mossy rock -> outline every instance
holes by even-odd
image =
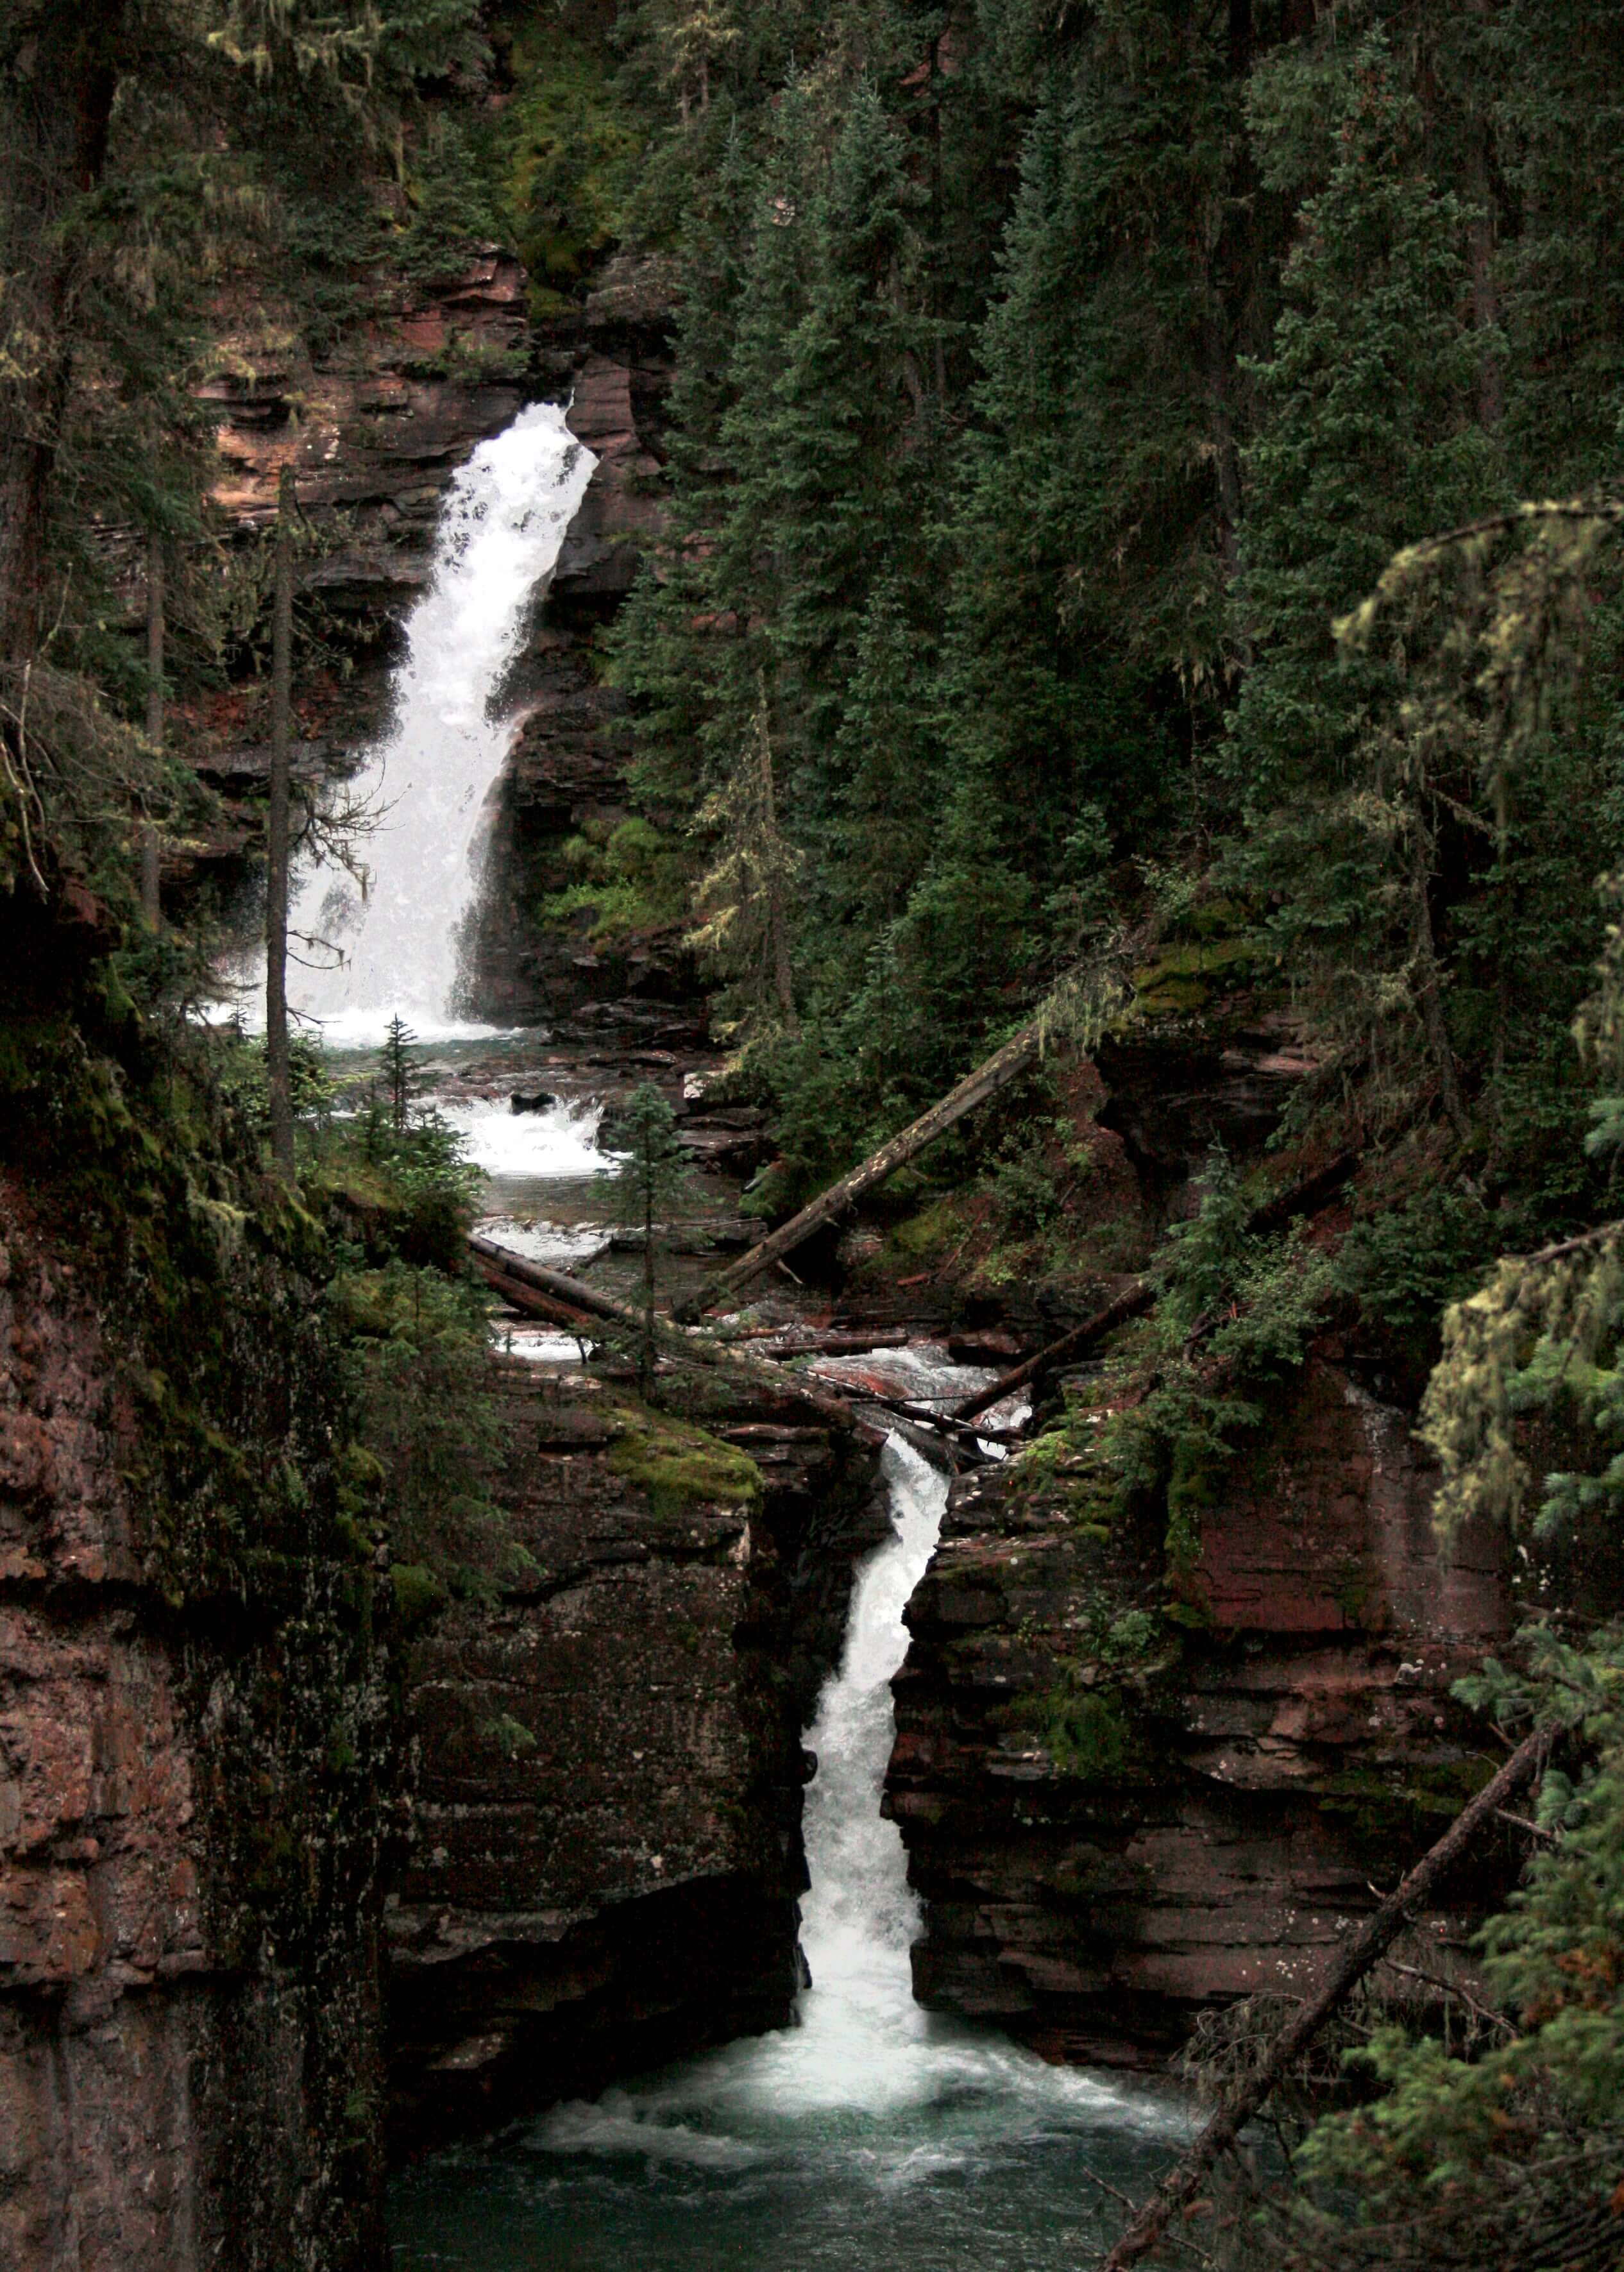
[[[1111,1786],[1144,1782],[1153,1779],[1156,1762],[1142,1731],[1131,1716],[1119,1691],[1110,1685],[1082,1685],[1080,1667],[1076,1668],[1046,1693],[1033,1700],[1032,1723],[1037,1738],[1060,1775],[1078,1782]]]
[[[1242,936],[1170,944],[1131,975],[1135,994],[1128,1017],[1189,1016],[1201,1011],[1224,985],[1249,981],[1270,959],[1257,940]]]
[[[1356,1842],[1373,1857],[1387,1859],[1408,1856],[1419,1842],[1432,1843],[1490,1780],[1499,1762],[1486,1758],[1471,1758],[1433,1767],[1351,1769],[1328,1777],[1316,1786],[1316,1796],[1323,1811],[1343,1820]]]
[[[620,1408],[614,1416],[615,1435],[605,1462],[610,1472],[644,1491],[656,1515],[665,1519],[679,1518],[697,1505],[720,1505],[752,1510],[760,1502],[764,1486],[760,1471],[752,1458],[706,1431],[640,1406]]]
[[[392,1564],[390,1575],[398,1618],[403,1631],[409,1633],[423,1626],[448,1600],[447,1590],[439,1577],[426,1564]]]
[[[896,1258],[915,1262],[946,1245],[951,1238],[962,1234],[962,1223],[954,1199],[946,1198],[937,1200],[892,1227],[887,1235],[887,1244]]]

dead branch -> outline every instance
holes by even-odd
[[[1365,1924],[1331,1967],[1321,1987],[1303,2003],[1254,2074],[1227,2092],[1194,2146],[1145,2204],[1108,2254],[1101,2272],[1126,2272],[1156,2245],[1171,2219],[1191,2204],[1218,2156],[1235,2148],[1241,2132],[1317,2033],[1403,1929],[1411,1911],[1422,1906],[1503,1804],[1518,1794],[1544,1768],[1553,1740],[1552,1731],[1542,1728],[1526,1737],[1493,1777]]]

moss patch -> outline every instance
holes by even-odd
[[[753,1459],[702,1430],[640,1406],[623,1406],[615,1416],[616,1433],[606,1460],[610,1472],[639,1486],[647,1494],[655,1514],[667,1518],[680,1516],[698,1503],[754,1508],[763,1494],[763,1477]]]

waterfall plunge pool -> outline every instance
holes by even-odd
[[[812,1975],[796,2027],[729,2045],[613,2089],[595,2103],[566,2104],[495,2141],[433,2156],[396,2181],[392,2210],[395,2272],[1069,2272],[1120,2228],[1121,2206],[1104,2186],[1141,2195],[1176,2156],[1191,2128],[1186,2106],[1170,2093],[1077,2069],[1054,2068],[999,2036],[924,2011],[912,2001],[908,1949],[919,1927],[899,1833],[879,1812],[894,1725],[889,1682],[906,1652],[902,1611],[932,1552],[946,1499],[946,1481],[895,1438],[884,1453],[894,1531],[858,1572],[841,1668],[827,1683],[808,1741],[820,1764],[807,1794],[805,1829],[812,1887],[803,1903],[803,1944]]]

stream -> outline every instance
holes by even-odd
[[[811,1975],[794,2026],[692,2059],[411,2167],[392,2190],[393,2251],[398,2272],[677,2272],[719,2266],[759,2272],[1069,2272],[1120,2227],[1120,2193],[1143,2194],[1189,2134],[1187,2106],[1148,2085],[1048,2064],[994,2032],[927,2013],[913,2002],[909,1950],[921,1924],[899,1833],[879,1811],[894,1725],[889,1683],[907,1652],[903,1608],[931,1558],[946,1502],[947,1480],[894,1435],[883,1454],[894,1532],[857,1573],[841,1665],[827,1682],[806,1742],[819,1760],[804,1819],[809,1872],[801,1937]],[[510,738],[498,701],[534,592],[550,572],[594,466],[556,409],[539,405],[475,452],[446,496],[431,582],[408,624],[392,731],[369,757],[355,788],[373,811],[364,893],[344,868],[308,863],[295,882],[293,1005],[355,1070],[397,1011],[437,1052],[426,1087],[486,1177],[485,1229],[533,1259],[615,1281],[605,1177],[614,1163],[598,1142],[605,1061],[545,1051],[545,1035],[505,1035],[459,1021],[458,944],[478,890],[482,821]],[[832,1368],[913,1398],[953,1398],[992,1378],[922,1341]],[[573,1336],[518,1322],[497,1329],[510,1351],[546,1364],[580,1363]],[[737,1187],[717,1175],[695,1178],[690,1232],[738,1211]],[[543,1084],[549,1102],[515,1111],[513,1091]],[[667,1299],[706,1265],[662,1273]]]
[[[920,1926],[900,1834],[879,1812],[894,1723],[889,1683],[907,1652],[902,1610],[932,1556],[947,1498],[947,1479],[894,1436],[882,1455],[894,1533],[863,1565],[853,1590],[842,1662],[827,1683],[805,1742],[819,1760],[804,1817],[811,1887],[803,1902],[802,1943],[812,1977],[793,2027],[684,2061],[409,2168],[394,2183],[391,2216],[396,2272],[685,2272],[718,2266],[758,2272],[1068,2272],[1120,2227],[1119,2194],[1146,2191],[1189,2134],[1186,2103],[1141,2082],[1048,2064],[993,2031],[925,2012],[912,2000],[909,1948]],[[609,1237],[598,1107],[581,1096],[517,1115],[503,1098],[441,1095],[436,1100],[487,1176],[487,1229],[535,1258],[596,1274]],[[826,1368],[879,1377],[892,1391],[925,1401],[962,1395],[992,1377],[924,1340]],[[522,1324],[498,1328],[513,1352],[564,1364],[580,1360],[572,1336]],[[719,1182],[700,1202],[725,1211],[732,1195]]]

